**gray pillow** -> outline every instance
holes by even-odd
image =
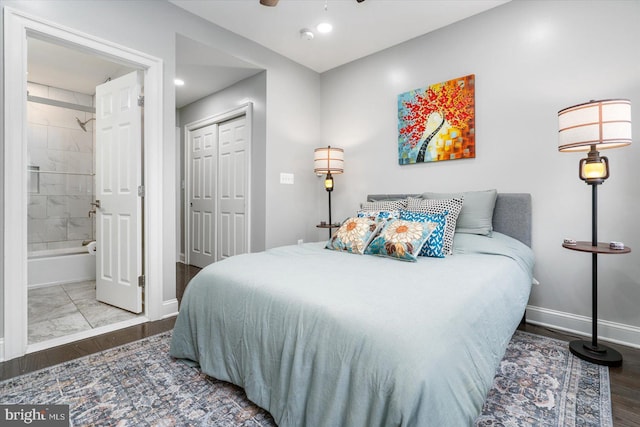
[[[457,193],[439,193],[427,192],[422,194],[422,198],[427,199],[446,199],[463,197],[463,204],[462,209],[458,217],[455,231],[461,233],[485,235],[490,235],[493,229],[492,224],[493,213],[497,196],[497,189],[493,189],[482,191],[472,191]]]

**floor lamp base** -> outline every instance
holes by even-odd
[[[600,344],[594,348],[591,341],[581,340],[574,340],[569,343],[570,352],[579,358],[595,364],[616,367],[622,365],[622,355],[617,351],[607,346]]]

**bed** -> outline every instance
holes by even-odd
[[[195,362],[206,375],[244,387],[249,399],[270,412],[279,426],[470,426],[480,411],[498,365],[527,305],[532,280],[533,256],[531,249],[531,199],[528,194],[502,193],[495,200],[491,235],[455,233],[452,255],[441,258],[420,257],[415,263],[380,257],[350,254],[324,249],[325,242],[279,247],[262,252],[232,257],[204,269],[188,284],[173,333],[170,352],[173,357]],[[369,200],[394,200],[408,195],[369,195]]]

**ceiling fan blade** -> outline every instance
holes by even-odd
[[[261,0],[259,1],[261,5],[272,7],[276,6],[278,2],[278,0]]]

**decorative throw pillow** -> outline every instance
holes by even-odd
[[[400,219],[411,221],[430,222],[436,223],[437,227],[433,231],[420,251],[419,256],[443,258],[445,256],[444,249],[444,234],[447,222],[446,219],[448,213],[431,214],[418,212],[412,212],[404,210],[400,212]]]
[[[369,202],[361,202],[361,210],[372,211],[377,211],[381,210],[392,211],[397,210],[406,209],[407,205],[407,199],[403,199],[401,200],[392,200]]]
[[[353,217],[344,221],[340,227],[329,240],[325,247],[328,249],[343,251],[359,254],[363,254],[370,242],[377,234],[379,230],[384,224],[384,222],[379,222],[374,219],[367,217]]]
[[[356,213],[358,217],[368,217],[378,221],[381,220],[385,220],[395,218],[400,218],[400,211],[396,210],[391,211],[385,210],[376,210],[370,211],[364,210],[360,210]]]
[[[444,236],[443,250],[445,254],[452,254],[453,238],[455,231],[457,219],[463,206],[463,198],[439,199],[426,199],[414,198],[408,197],[407,211],[437,214],[447,214],[447,218]]]
[[[482,191],[470,191],[462,193],[451,194],[445,193],[433,193],[429,192],[421,194],[424,199],[446,199],[462,197],[464,201],[462,209],[456,223],[456,232],[470,234],[491,235],[493,216],[497,195],[497,190],[493,189]]]
[[[385,223],[384,227],[379,234],[369,245],[365,251],[365,254],[371,254],[408,261],[416,261],[419,253],[432,231],[437,227],[437,223],[408,221],[399,219],[391,219]]]

